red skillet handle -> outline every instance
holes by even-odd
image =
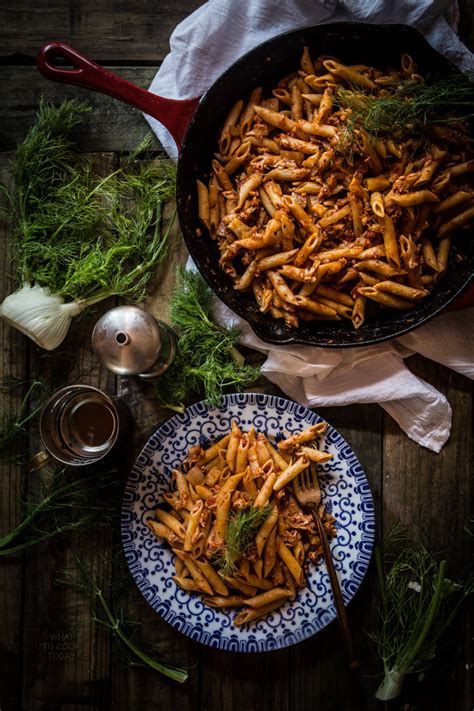
[[[37,66],[42,75],[49,79],[76,85],[101,92],[128,103],[160,121],[171,133],[179,150],[188,125],[200,98],[181,100],[164,98],[142,89],[101,67],[66,44],[59,42],[53,42],[42,46],[37,58]],[[56,66],[54,62],[59,56],[73,65],[72,70]]]

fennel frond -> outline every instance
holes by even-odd
[[[164,204],[175,198],[175,168],[168,159],[134,160],[136,154],[122,161],[121,167],[104,177],[97,174],[92,157],[78,153],[73,133],[88,107],[75,101],[66,101],[57,108],[42,101],[36,122],[17,149],[12,166],[13,188],[2,187],[1,192],[6,203],[3,209],[13,221],[13,253],[20,283],[18,291],[6,298],[2,309],[4,318],[44,348],[52,350],[62,341],[70,325],[70,320],[85,308],[112,295],[138,302],[146,297],[150,281],[166,256],[174,214],[168,222],[163,219]]]
[[[348,119],[350,128],[362,127],[371,135],[376,137],[386,132],[401,139],[404,135],[425,131],[431,122],[446,123],[458,121],[461,115],[465,117],[474,115],[474,84],[465,76],[457,75],[432,82],[406,80],[399,84],[391,91],[386,89],[384,96],[370,96],[359,91],[356,87],[349,89],[339,87],[336,92],[336,99],[340,107],[351,110]]]
[[[446,561],[439,562],[423,547],[412,541],[401,527],[397,526],[387,536],[383,552],[378,548],[375,554],[381,594],[380,615],[380,629],[372,636],[377,641],[379,654],[383,662],[385,676],[376,693],[376,698],[386,701],[396,697],[400,692],[407,673],[418,672],[428,667],[434,658],[437,641],[449,625],[464,599],[474,591],[474,582],[472,578],[465,582],[454,582],[446,576]]]
[[[181,268],[178,272],[176,285],[171,302],[171,322],[179,334],[177,354],[169,369],[157,380],[155,386],[158,398],[163,405],[179,411],[184,410],[184,404],[188,396],[194,393],[203,392],[206,399],[212,404],[216,404],[227,387],[239,390],[253,382],[258,378],[260,372],[258,368],[243,364],[243,358],[236,348],[240,333],[235,330],[227,330],[216,323],[211,314],[212,292],[200,274]]]
[[[83,531],[92,527],[109,526],[113,518],[115,509],[107,498],[113,489],[116,479],[114,475],[96,471],[81,476],[70,467],[52,471],[41,485],[39,494],[34,501],[25,501],[23,519],[13,530],[0,537],[0,558],[15,554],[30,548],[46,540],[50,540],[68,532]]]
[[[221,574],[224,578],[232,575],[235,569],[236,564],[252,543],[258,530],[270,513],[272,508],[268,503],[265,507],[257,508],[251,506],[245,509],[234,512],[230,515],[226,532],[224,547],[220,555],[217,560]]]
[[[0,456],[4,453],[8,446],[19,438],[24,437],[27,433],[27,424],[38,415],[41,410],[43,403],[43,397],[31,407],[32,400],[37,399],[40,392],[44,395],[44,388],[41,382],[36,380],[30,381],[17,380],[13,379],[8,383],[4,381],[0,389],[4,391],[10,391],[26,384],[28,388],[19,405],[17,411],[3,411],[0,435]]]

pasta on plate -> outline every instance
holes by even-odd
[[[296,597],[297,590],[303,586],[309,562],[317,560],[323,552],[314,519],[300,508],[289,485],[296,476],[312,463],[322,463],[332,460],[332,455],[315,447],[313,441],[327,429],[326,423],[315,424],[273,445],[264,434],[251,429],[244,433],[233,420],[231,431],[210,447],[192,446],[180,469],[172,470],[176,489],[163,495],[170,510],[156,509],[156,518],[147,520],[147,525],[155,535],[166,540],[176,554],[176,574],[172,579],[184,590],[203,594],[206,605],[224,608],[243,608],[233,620],[237,626],[260,618]],[[335,535],[334,518],[320,507],[323,523],[330,537]]]
[[[305,47],[299,69],[283,79],[266,98],[258,87],[247,98],[237,100],[222,127],[208,185],[197,180],[199,219],[219,247],[221,268],[231,277],[235,290],[252,292],[261,312],[296,328],[301,321],[350,319],[357,330],[368,317],[370,309],[408,310],[427,297],[447,269],[453,232],[474,222],[474,191],[469,180],[474,168],[473,150],[467,122],[459,120],[454,124],[433,123],[420,135],[409,131],[404,136],[386,131],[371,135],[355,118],[358,108],[403,89],[407,101],[423,81],[411,56],[402,55],[400,68],[384,70],[364,65],[347,66],[331,56],[313,59]]]

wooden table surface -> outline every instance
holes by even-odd
[[[0,711],[76,711],[80,709],[126,711],[274,711],[322,709],[326,711],[368,711],[384,706],[373,699],[381,673],[374,646],[366,633],[374,624],[377,589],[373,564],[348,610],[361,663],[358,671],[348,670],[336,621],[314,637],[291,648],[265,654],[242,655],[205,648],[172,629],[155,614],[132,584],[127,615],[140,624],[135,634],[140,641],[156,644],[157,656],[189,670],[189,681],[181,686],[144,667],[125,667],[107,632],[91,623],[87,605],[75,591],[55,583],[59,570],[72,565],[76,552],[91,566],[104,590],[114,585],[114,570],[106,554],[120,538],[115,526],[81,536],[68,536],[0,561]],[[93,107],[80,137],[82,151],[94,153],[101,169],[108,170],[119,162],[119,152],[132,150],[148,129],[139,112],[108,97],[49,82],[38,74],[33,61],[42,43],[60,38],[135,83],[147,88],[167,52],[169,36],[178,23],[201,4],[201,0],[109,0],[20,0],[0,3],[0,97],[0,170],[2,179],[7,179],[10,152],[32,123],[41,95],[57,103],[65,97],[86,98]],[[469,380],[420,356],[409,359],[408,367],[447,396],[454,413],[450,440],[438,456],[412,442],[377,405],[319,409],[319,413],[343,434],[358,455],[374,493],[378,540],[393,523],[400,520],[429,550],[447,556],[453,577],[464,568],[471,550],[463,527],[472,514],[471,453],[472,394]],[[99,366],[90,346],[91,328],[100,314],[115,303],[112,299],[88,317],[74,324],[64,344],[53,354],[46,353],[1,321],[1,377],[39,378],[51,388],[60,382],[86,382],[121,396],[133,413],[134,429],[122,475],[126,478],[133,457],[150,434],[171,413],[158,407],[150,385],[141,385],[134,379],[118,379]],[[473,708],[469,679],[472,654],[468,609],[464,607],[431,672],[408,679],[402,696],[384,708],[425,711],[468,711]],[[26,475],[23,467],[5,455],[1,461],[0,534],[6,533],[20,522],[22,501],[34,495],[39,477]],[[8,223],[0,222],[1,299],[12,291]],[[155,310],[166,320],[169,288],[174,271],[171,263],[162,274],[162,288],[154,303]],[[461,37],[473,48],[472,2],[462,2]],[[24,393],[21,389],[0,394],[2,410],[16,409]],[[24,454],[33,453],[39,446],[37,428],[33,420]],[[262,379],[259,390],[276,392]],[[183,259],[184,248],[174,256],[174,263]]]

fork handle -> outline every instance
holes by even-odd
[[[342,594],[330,549],[328,539],[317,506],[309,504],[309,508],[316,523],[330,580],[334,599],[342,634],[350,664],[350,668],[356,668],[360,665],[356,659],[354,647]]]

